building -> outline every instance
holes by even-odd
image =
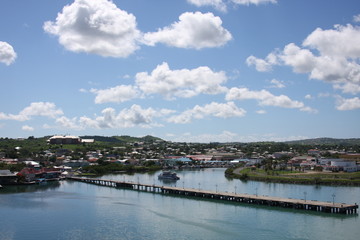
[[[53,144],[78,144],[82,142],[80,137],[74,136],[56,135],[54,136],[53,136],[48,139],[48,143]]]
[[[0,170],[0,184],[6,185],[17,184],[17,179],[18,179],[16,174],[15,173],[11,173],[10,170]]]
[[[331,161],[330,170],[335,171],[353,172],[359,171],[360,170],[360,166],[357,165],[356,162],[352,161],[339,159],[340,160],[335,160]]]

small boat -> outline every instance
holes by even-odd
[[[43,178],[38,178],[37,180],[36,178],[36,183],[41,184],[45,184],[47,181],[47,179]]]
[[[162,173],[158,175],[158,179],[165,180],[178,180],[180,179],[175,172],[167,171],[163,171]]]

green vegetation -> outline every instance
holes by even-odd
[[[9,165],[4,163],[0,163],[0,170],[10,170],[12,172],[18,172],[22,170],[26,165],[23,163],[16,164],[12,165],[13,164]]]
[[[272,182],[286,183],[307,184],[337,185],[347,185],[360,186],[360,172],[348,173],[330,173],[314,172],[306,173],[293,171],[281,170],[267,170],[255,168],[245,168],[241,169],[237,168],[228,168],[225,173],[227,177],[240,179],[245,180],[250,180]]]
[[[83,136],[80,138],[89,139],[95,139],[95,143],[85,144],[86,143],[78,144],[48,144],[47,141],[51,136],[48,136],[37,138],[31,136],[26,139],[20,139],[0,138],[0,153],[3,153],[5,158],[21,159],[22,158],[31,158],[37,160],[45,160],[43,159],[38,159],[37,156],[47,150],[56,151],[62,149],[66,149],[73,152],[74,158],[81,157],[78,153],[84,153],[88,151],[95,151],[99,149],[111,149],[114,147],[128,147],[124,150],[128,150],[131,145],[136,145],[137,141],[138,142],[152,143],[156,141],[163,141],[159,138],[149,136],[141,137],[119,136],[108,137],[98,136]]]

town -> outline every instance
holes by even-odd
[[[329,139],[318,139],[317,143],[309,141],[281,143],[273,142],[243,143],[187,143],[171,142],[150,136],[139,138],[124,136],[113,137],[87,136],[82,137],[65,135],[57,135],[40,138],[14,139],[0,138],[0,185],[19,184],[33,184],[48,181],[57,181],[71,175],[98,175],[107,173],[145,171],[151,171],[163,169],[203,168],[216,167],[227,168],[227,174],[231,177],[243,179],[251,177],[256,171],[261,172],[267,181],[275,180],[279,174],[287,174],[298,180],[298,174],[313,173],[321,173],[328,177],[327,173],[332,174],[340,173],[343,175],[331,175],[335,179],[331,183],[340,183],[339,178],[344,175],[347,183],[359,184],[359,175],[350,175],[360,171],[360,146],[356,139],[341,142]],[[254,180],[261,180],[258,175]],[[244,168],[247,172],[241,172]],[[310,174],[318,178],[318,175]],[[316,183],[320,183],[319,178]]]

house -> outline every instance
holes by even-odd
[[[357,165],[356,162],[347,160],[339,159],[334,159],[333,161],[332,159],[330,166],[327,166],[327,169],[333,171],[338,171],[351,172],[355,172],[360,170],[360,166]]]
[[[208,161],[213,160],[213,155],[187,155],[189,156],[185,156],[188,158],[195,161]]]
[[[0,162],[10,165],[18,164],[18,159],[3,158],[1,160],[0,158]]]
[[[38,162],[32,161],[24,161],[24,162],[28,167],[35,168],[40,168],[40,164]]]
[[[43,168],[39,169],[31,168],[24,168],[17,174],[21,179],[22,177],[22,181],[27,182],[35,182],[39,180],[39,179],[54,180],[59,180],[61,173],[62,172],[57,169],[53,168]]]
[[[320,154],[320,150],[316,149],[312,149],[308,150],[308,155],[317,156],[321,155]]]
[[[17,184],[18,177],[17,176],[15,173],[10,172],[10,170],[0,170],[0,184],[3,185],[8,185]]]
[[[47,142],[51,144],[80,144],[82,139],[76,136],[65,136],[56,135],[58,136],[53,136],[49,138]]]

